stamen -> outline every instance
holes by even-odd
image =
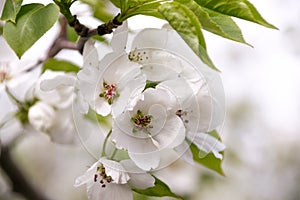
[[[128,58],[131,62],[135,62],[139,63],[144,60],[143,59],[144,57],[142,56],[146,56],[146,57],[146,59],[148,59],[148,55],[147,57],[146,54],[146,52],[145,51],[141,53],[142,52],[137,52],[137,49],[136,48],[128,54]]]
[[[94,176],[94,182],[97,182],[98,175],[96,173]]]
[[[108,184],[112,182],[113,180],[111,176],[107,176],[105,169],[105,168],[102,163],[97,169],[97,174],[95,174],[94,178],[94,182],[97,182],[98,175],[99,175],[101,179],[99,181],[101,188],[105,188],[107,183],[108,183]]]
[[[114,84],[107,84],[104,80],[103,85],[103,92],[99,94],[99,97],[105,98],[108,102],[110,104],[112,104],[114,99],[118,96],[117,88],[116,84],[112,83]]]
[[[176,115],[180,117],[184,123],[187,123],[185,124],[189,123],[189,120],[188,119],[184,119],[188,114],[188,112],[186,111],[181,110],[177,110],[176,113]]]
[[[12,77],[10,77],[9,63],[3,62],[1,62],[0,65],[0,83],[5,82],[3,81],[8,80]]]
[[[131,118],[132,123],[133,121],[134,127],[133,132],[141,131],[145,131],[145,132],[149,133],[148,130],[149,129],[153,128],[152,124],[151,126],[150,123],[151,125],[152,116],[150,115],[145,115],[139,110],[138,110],[136,115],[135,116]]]

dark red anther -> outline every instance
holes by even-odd
[[[96,173],[94,176],[94,182],[97,182],[98,175]]]

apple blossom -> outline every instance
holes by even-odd
[[[130,101],[143,91],[146,83],[146,77],[141,73],[139,64],[130,62],[127,57],[127,55],[123,48],[120,49],[116,41],[122,44],[126,39],[127,32],[125,34],[123,29],[127,29],[126,24],[117,30],[111,42],[113,51],[105,56],[98,64],[97,60],[98,56],[94,54],[98,51],[94,48],[88,47],[88,53],[85,54],[84,59],[84,67],[78,74],[79,83],[78,84],[79,91],[83,97],[98,114],[105,116],[111,113],[117,115],[122,112],[127,105],[130,104]]]
[[[55,117],[55,112],[53,107],[44,102],[38,101],[40,102],[36,102],[29,110],[28,115],[29,122],[38,130],[41,131],[45,131],[51,128],[54,124],[53,124]]]
[[[176,104],[176,97],[174,96],[166,90],[149,88],[143,94],[144,97],[136,103],[132,110],[128,110],[117,116],[113,121],[111,138],[113,142],[115,142],[117,148],[128,150],[129,157],[134,161],[136,165],[145,170],[156,169],[159,165],[162,154],[158,152],[165,149],[171,149],[181,144],[185,137],[185,130],[184,125],[173,109]]]
[[[224,117],[224,97],[222,85],[219,75],[216,71],[207,68],[186,44],[174,30],[166,28],[160,29],[145,29],[138,33],[133,42],[132,47],[133,51],[129,55],[129,59],[142,65],[141,71],[147,75],[147,80],[157,83],[156,88],[163,88],[174,94],[179,102],[175,113],[181,118],[186,130],[186,138],[190,141],[195,143],[198,148],[207,153],[212,152],[218,158],[223,158],[219,152],[223,151],[225,147],[222,143],[215,138],[205,133],[213,130],[222,125]],[[175,149],[188,161],[192,163],[192,156],[187,142],[184,142]]]
[[[135,188],[144,189],[154,186],[155,179],[150,175],[138,168],[129,160],[123,160],[120,162],[118,162],[102,157],[87,170],[84,175],[81,176],[76,179],[74,186],[78,187],[84,184],[88,185],[87,186],[87,192],[89,200],[117,200],[121,199],[128,200],[132,200],[133,196],[131,188]]]

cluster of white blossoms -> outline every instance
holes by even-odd
[[[48,70],[42,72],[39,66],[34,59],[40,59],[35,57],[29,59],[25,57],[19,61],[4,41],[0,37],[0,43],[3,47],[0,52],[4,56],[0,58],[0,108],[1,112],[0,117],[0,142],[5,145],[8,145],[21,134],[25,133],[40,133],[48,135],[51,141],[62,144],[74,144],[77,140],[74,133],[75,127],[73,121],[72,108],[74,89],[74,84],[76,80],[76,74],[72,73],[56,72]]]
[[[145,189],[154,186],[155,180],[151,173],[169,165],[180,157],[193,164],[193,154],[189,147],[191,143],[206,154],[212,153],[217,159],[222,159],[222,151],[226,148],[218,139],[208,133],[222,124],[224,116],[224,100],[222,84],[217,72],[204,65],[174,30],[169,28],[155,29],[144,29],[136,35],[130,47],[127,41],[128,33],[127,24],[125,23],[115,31],[111,43],[112,51],[99,60],[101,49],[97,50],[89,41],[86,45],[84,52],[84,66],[78,74],[78,100],[82,112],[87,113],[90,109],[102,116],[111,116],[111,129],[106,139],[111,141],[117,151],[122,150],[128,152],[128,159],[120,161],[102,152],[103,157],[88,169],[86,173],[76,180],[75,187],[87,183],[88,199],[133,199],[131,189]]]

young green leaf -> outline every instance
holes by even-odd
[[[197,0],[193,0],[201,6],[214,11],[217,12],[227,15],[232,16],[239,18],[256,23],[269,28],[277,29],[275,26],[267,22],[260,14],[257,10],[249,1],[245,0]]]
[[[194,161],[206,167],[207,168],[212,170],[224,176],[224,173],[221,164],[222,164],[222,160],[219,159],[214,156],[213,153],[210,153],[208,154],[198,149],[196,145],[192,143],[191,142],[190,148],[192,152]]]
[[[116,6],[116,7],[121,9],[121,13],[124,9],[124,5],[126,4],[127,0],[110,0],[110,2]]]
[[[191,48],[200,58],[203,62],[213,69],[217,70],[217,69],[207,54],[205,41],[201,29],[202,27],[196,15],[186,6],[177,2],[168,2],[170,3],[165,3],[161,5],[158,9],[159,11],[169,23],[180,35]]]
[[[87,114],[84,115],[84,117],[92,122],[100,124],[104,126],[110,127],[111,123],[111,115],[105,116],[100,115],[91,109],[89,109]]]
[[[52,59],[54,58],[49,58],[44,64],[42,68],[42,72],[46,71],[48,69],[54,71],[72,72],[73,72],[77,73],[80,69],[81,68],[67,61]]]
[[[29,4],[22,6],[20,11],[17,16],[15,25],[13,22],[7,22],[4,27],[3,33],[4,37],[10,46],[15,52],[19,58],[42,36],[49,30],[58,19],[59,11],[57,6],[53,4],[48,4],[50,5],[45,6],[41,4]]]
[[[8,21],[10,21],[14,23],[16,22],[17,13],[18,14],[21,8],[22,0],[6,0],[2,13],[1,20]]]
[[[75,28],[70,27],[72,26],[67,26],[67,40],[72,42],[76,42],[79,36],[78,35],[74,29]]]
[[[138,189],[133,189],[134,192],[147,196],[159,197],[163,197],[167,196],[170,197],[174,197],[174,198],[183,200],[183,198],[176,194],[171,191],[169,187],[165,183],[158,179],[159,178],[154,177],[155,179],[155,186],[144,190]]]
[[[222,164],[222,160],[219,159],[214,156],[212,152],[208,154],[198,149],[196,145],[192,143],[191,144],[190,148],[191,150],[193,155],[194,161],[224,176],[224,173],[221,164]],[[213,131],[206,133],[214,137],[220,141],[221,141],[221,138],[219,134],[216,130],[213,130]],[[222,153],[223,155],[223,152]]]
[[[121,21],[123,21],[129,18],[130,17],[141,14],[144,15],[153,16],[158,18],[162,18],[161,14],[158,12],[158,8],[163,2],[167,2],[169,0],[129,0],[122,2],[121,16],[120,14],[119,19]]]
[[[202,26],[202,28],[208,31],[228,39],[242,43],[246,44],[246,43],[242,35],[241,31],[234,21],[229,16],[218,13],[204,8],[199,5],[192,0],[175,0],[188,7],[190,10],[194,12]]]
[[[103,22],[107,22],[113,18],[113,16],[112,14],[108,12],[105,1],[91,0],[82,0],[83,3],[85,3],[90,6],[93,11],[93,13],[94,17],[95,17]]]

